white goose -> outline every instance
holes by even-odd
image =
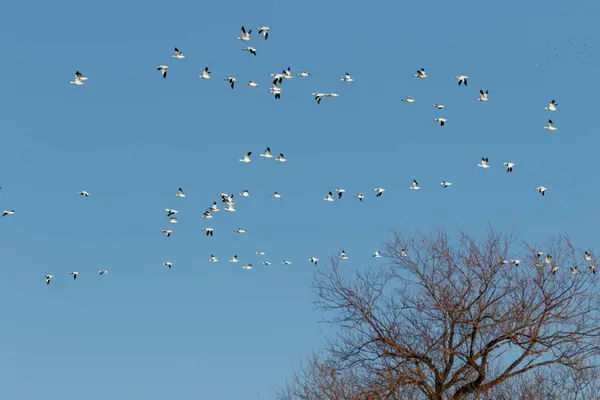
[[[245,84],[245,86],[252,87],[257,87],[260,85],[256,83],[252,80],[249,81],[249,82]]]
[[[247,33],[243,25],[241,28],[241,36],[236,38],[239,40],[246,41],[248,41],[252,38],[250,37],[252,30],[250,29]]]
[[[441,184],[444,188],[446,188],[452,185],[452,183],[447,181],[442,181]]]
[[[584,254],[584,260],[587,261],[591,261],[592,257],[590,253],[587,251],[585,251]]]
[[[485,91],[485,92],[482,90],[480,90],[480,97],[476,99],[479,101],[483,101],[482,102],[488,101],[488,90]]]
[[[415,180],[414,179],[411,187],[409,187],[409,189],[414,190],[419,190],[420,188],[420,186],[419,186],[417,181]]]
[[[186,196],[183,191],[182,188],[178,188],[178,193],[177,191],[176,197],[183,198],[187,197]]]
[[[161,229],[161,233],[164,233],[166,237],[170,237],[171,233],[172,235],[172,230],[167,229],[163,229],[162,231]]]
[[[247,231],[243,228],[238,228],[233,231],[240,234],[245,234],[246,232]]]
[[[318,261],[319,259],[315,257],[312,257],[308,260],[315,265],[319,264],[318,263]]]
[[[228,81],[230,86],[231,86],[232,89],[234,89],[234,85],[235,85],[236,78],[230,76],[230,77],[225,78],[224,80]]]
[[[268,91],[274,94],[275,99],[280,99],[281,97],[281,93],[282,89],[277,85],[277,79],[275,79],[272,83],[272,87],[268,89],[270,90]]]
[[[243,48],[242,51],[246,51],[256,56],[257,54],[256,49],[252,47],[245,47],[247,48]]]
[[[234,207],[234,204],[233,203],[229,203],[225,209],[223,210],[230,212],[234,212],[236,211]]]
[[[483,168],[485,168],[483,169],[489,168],[488,159],[487,157],[482,157],[481,159],[481,163],[476,166]]]
[[[236,263],[239,261],[238,258],[237,254],[236,256],[235,254],[232,258],[232,259],[229,260],[229,262]]]
[[[54,277],[55,276],[49,275],[45,275],[45,279],[46,285],[49,285],[51,281]]]
[[[209,261],[210,262],[218,262],[218,259],[215,257],[217,256],[211,255]]]
[[[101,276],[109,272],[106,270],[99,270],[98,272],[99,276]]]
[[[175,214],[179,213],[179,211],[174,209],[165,209],[165,210],[167,217],[169,217]]]
[[[435,103],[437,104],[433,104],[433,105],[435,108],[440,110],[445,108],[446,107],[442,104]]]
[[[274,192],[272,195],[273,198],[280,199],[281,197],[280,193],[278,192]]]
[[[513,168],[516,164],[511,162],[504,162],[503,164],[505,167],[507,173],[508,173],[512,172]]]
[[[239,161],[245,163],[249,163],[251,162],[251,158],[250,157],[252,153],[253,152],[249,152],[245,154],[243,159],[239,159]]]
[[[385,190],[384,188],[377,188],[373,190],[376,191],[376,197],[381,197],[381,196]]]
[[[156,67],[156,70],[160,70],[163,78],[164,80],[167,76],[167,74],[168,66],[164,65],[160,65]]]
[[[372,257],[377,258],[382,258],[381,253],[380,255],[380,251],[375,251],[375,252]]]
[[[206,236],[214,236],[213,233],[214,233],[214,229],[212,228],[202,228],[202,232],[203,230],[206,234]]]
[[[202,79],[203,79],[207,80],[211,78],[210,76],[211,72],[210,72],[208,67],[205,67],[203,71],[201,76],[198,76]]]
[[[557,111],[557,107],[558,105],[555,100],[551,100],[548,104],[548,107],[544,107],[546,108],[544,109],[552,112]]]
[[[260,154],[260,156],[268,159],[271,158],[273,158],[273,155],[271,153],[270,147],[267,147],[264,154]]]
[[[172,268],[173,264],[171,261],[166,261],[161,264],[169,268],[170,269]]]
[[[407,103],[414,103],[416,100],[414,98],[410,97],[404,97],[404,98],[400,100]]]
[[[364,194],[363,193],[359,193],[353,197],[357,198],[357,199],[362,202],[364,198]]]
[[[444,126],[447,120],[444,118],[435,118],[434,121],[438,122],[440,126]]]
[[[462,75],[458,76],[456,76],[455,79],[457,79],[458,85],[464,84],[464,86],[467,86],[467,82],[468,76]]]
[[[184,59],[185,57],[183,53],[176,47],[174,47],[174,51],[175,53],[172,57],[172,58],[179,59]]]
[[[534,189],[536,190],[543,196],[545,196],[545,192],[547,191],[547,188],[543,186],[539,186]]]
[[[175,217],[170,217],[168,221],[169,224],[177,224],[177,218]]]
[[[345,252],[343,249],[339,257],[340,259],[347,260],[348,258],[348,257]]]
[[[262,256],[266,254],[265,252],[261,251],[256,251],[255,254],[259,256]]]
[[[88,79],[87,77],[86,77],[78,71],[76,71],[74,81],[70,81],[69,83],[74,85],[77,86],[84,85],[84,81]]]
[[[242,266],[243,269],[250,270],[252,269],[252,264],[246,264]]]
[[[426,75],[425,70],[424,68],[419,69],[421,70],[417,70],[417,73],[413,75],[418,78],[423,79],[429,77]]]
[[[257,28],[258,32],[258,33],[263,35],[265,40],[267,40],[269,35],[270,28],[266,26],[262,26]]]
[[[280,153],[278,157],[276,158],[276,162],[277,161],[281,163],[285,162],[288,160],[284,157],[283,153]]]
[[[350,74],[346,72],[345,75],[345,77],[341,79],[341,81],[346,82],[353,82],[354,80],[352,79]]]
[[[76,279],[79,274],[79,272],[73,271],[75,272],[71,272],[70,275],[72,275],[74,280],[76,280]]]
[[[79,195],[85,197],[89,197],[89,193],[85,191],[81,191],[77,193]]]
[[[550,118],[548,121],[548,124],[545,126],[543,128],[550,131],[553,131],[557,129],[554,125],[553,121]]]
[[[4,210],[3,213],[1,217],[3,217],[9,215],[13,215],[15,214],[15,210],[13,209],[11,210]]]
[[[343,194],[346,190],[342,188],[336,188],[335,191],[336,192],[338,196],[338,200],[341,200],[343,195]]]
[[[324,198],[325,201],[333,202],[334,200],[332,192],[331,191],[329,192],[328,193],[327,197]]]
[[[245,197],[249,197],[250,195],[248,190],[243,190],[242,194],[241,192],[240,195],[240,196]]]
[[[287,265],[291,265],[292,263],[293,262],[286,260],[284,260],[283,259],[282,264]]]
[[[297,76],[302,77],[306,77],[310,76],[310,73],[305,71],[301,71],[301,72],[297,74]]]

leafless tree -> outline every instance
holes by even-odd
[[[583,251],[575,248],[566,236],[551,238],[545,246],[538,248],[525,244],[519,247],[512,236],[492,231],[480,242],[464,232],[453,240],[443,232],[405,238],[397,233],[386,249],[387,266],[349,272],[349,261],[331,260],[331,265],[317,272],[315,287],[318,293],[317,306],[323,311],[325,322],[332,323],[338,333],[329,342],[324,356],[312,358],[305,368],[294,376],[290,385],[279,393],[279,399],[319,400],[422,399],[436,400],[491,399],[600,399],[597,363],[600,352],[600,309],[598,285],[593,268],[597,260],[593,254],[586,261]],[[514,251],[521,252],[520,261],[516,261]]]

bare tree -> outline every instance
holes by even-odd
[[[521,260],[514,258],[514,237],[491,231],[481,242],[464,232],[454,241],[443,232],[406,238],[397,234],[386,250],[387,266],[348,274],[346,261],[331,260],[331,267],[318,270],[314,283],[318,293],[317,306],[324,312],[325,321],[337,327],[337,335],[330,340],[323,362],[314,357],[304,370],[294,375],[293,382],[278,395],[282,399],[316,400],[321,399],[453,399],[598,399],[597,357],[600,353],[599,293],[594,267],[596,260],[592,253],[590,261],[564,236],[553,238],[541,249],[524,244],[520,249]]]

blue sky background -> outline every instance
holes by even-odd
[[[21,400],[122,399],[271,399],[303,359],[323,344],[326,329],[311,303],[315,296],[309,286],[315,267],[307,261],[313,254],[323,261],[343,248],[348,255],[347,268],[365,268],[385,261],[370,258],[396,228],[406,234],[438,228],[484,234],[489,224],[537,244],[559,232],[568,233],[583,249],[596,243],[600,194],[594,181],[599,140],[595,119],[599,44],[594,28],[600,5],[590,0],[571,4],[563,1],[445,2],[258,2],[106,2],[28,1],[5,3],[0,20],[0,39],[3,49],[0,83],[1,180],[0,208],[14,208],[17,214],[0,219],[0,303],[0,398]],[[249,189],[252,197],[236,199],[236,213],[218,212],[210,222],[199,217],[221,191],[238,193]],[[272,74],[290,66],[294,74],[305,69],[313,75],[284,82],[281,101],[268,93]],[[167,226],[164,208],[180,209],[179,220],[168,240],[159,231]],[[257,157],[267,145],[290,160],[283,164]],[[339,186],[348,190],[342,202],[326,203],[322,197]],[[342,96],[315,104],[312,91],[338,92]],[[236,41],[241,24],[254,30],[251,43]],[[82,88],[68,84],[77,69],[90,78]],[[268,42],[257,35],[256,27],[264,24],[273,28]],[[469,87],[457,87],[454,75],[469,75]],[[487,104],[476,101],[479,89],[490,90]],[[554,98],[560,110],[552,115],[543,109]],[[559,130],[550,133],[542,128],[551,116]],[[273,264],[267,268],[253,252],[261,250]],[[206,65],[213,73],[209,82],[197,78]],[[154,67],[160,64],[170,65],[166,81]],[[412,75],[423,66],[430,78],[419,81]],[[186,54],[184,61],[171,58],[174,45]],[[246,165],[236,161],[251,150],[254,162]],[[516,162],[513,174],[505,174],[502,161]],[[233,91],[223,79],[231,74],[239,79]],[[476,167],[482,155],[490,159],[487,171]],[[258,49],[256,57],[240,50],[248,44]],[[407,189],[415,178],[423,188],[416,193]],[[204,237],[201,227],[215,227],[214,237]],[[449,120],[443,129],[432,120],[439,115]],[[538,185],[549,187],[544,198],[533,190]],[[374,198],[374,187],[387,188],[382,198]],[[255,89],[243,86],[250,78],[262,85]],[[48,273],[56,277],[47,288],[42,277]],[[367,198],[361,203],[351,197],[361,190]],[[184,200],[174,196],[179,186],[188,194]],[[356,82],[339,82],[347,70]],[[417,98],[413,105],[399,101],[405,95]],[[249,230],[243,237],[232,232],[239,226]],[[226,261],[237,253],[241,261],[236,266]],[[455,183],[450,189],[440,188],[442,179]],[[175,263],[171,271],[160,265],[167,259]],[[92,193],[88,199],[75,195],[81,189]],[[239,268],[247,261],[255,266],[251,272]],[[447,105],[441,112],[431,107],[437,102]],[[67,274],[80,271],[77,282]],[[282,200],[268,197],[279,190]],[[207,262],[214,253],[221,262]],[[100,278],[97,269],[110,271]]]

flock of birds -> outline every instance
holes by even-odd
[[[271,86],[268,90],[276,99],[280,99],[282,90],[280,86],[284,81],[294,78],[290,66],[279,73],[273,73],[269,75],[273,79]],[[234,194],[218,193],[220,199],[226,212],[235,212]],[[323,199],[328,202],[341,200],[346,190],[342,188],[338,188],[333,191],[329,191]],[[288,161],[282,152],[276,158],[272,153],[270,148],[266,147],[265,152],[259,155],[262,159],[273,159],[281,164]],[[217,200],[203,212],[202,218],[208,220],[212,219],[214,214],[220,211]],[[168,218],[168,225],[177,225],[179,210],[167,208],[165,212]],[[77,86],[83,86],[89,78],[77,70],[74,79],[68,83]],[[318,92],[311,93],[318,105],[326,97],[339,97],[338,93]],[[247,30],[242,25],[238,40],[248,43],[251,39],[252,29]],[[271,29],[265,25],[257,28],[258,33],[263,36],[266,41],[269,37]],[[469,77],[465,75],[455,76],[458,86],[467,87]],[[489,91],[481,89],[476,100],[483,102],[489,101]],[[552,99],[544,109],[550,112],[555,112],[559,109],[556,101]],[[206,66],[199,77],[202,81],[211,79],[211,70]],[[425,79],[429,77],[424,68],[419,68],[413,76],[419,79]],[[168,65],[157,65],[156,70],[160,72],[163,79],[167,79]],[[178,60],[185,59],[185,54],[175,46],[172,58]],[[252,152],[247,152],[238,161],[242,163],[252,163]],[[233,90],[238,79],[232,76],[223,78]],[[485,169],[490,167],[488,157],[482,157],[478,167]],[[508,161],[503,163],[506,173],[511,173],[516,164]],[[553,274],[558,271],[558,267],[551,264],[551,255],[546,255],[544,262],[551,265],[551,270]],[[339,80],[345,83],[355,82],[350,73],[345,72],[344,77]],[[248,46],[241,49],[253,55],[257,56],[257,48]],[[547,125],[542,127],[550,132],[557,129],[550,118]],[[211,227],[206,227],[201,230],[208,236],[213,237],[215,229]],[[375,197],[381,197],[387,189],[379,187],[374,189]],[[448,119],[441,117],[433,119],[442,127],[446,125]],[[416,191],[421,188],[416,178],[408,189]],[[173,229],[165,228],[159,231],[168,238],[172,235]],[[416,99],[412,97],[403,97],[402,101],[408,104],[416,103]],[[544,186],[538,186],[534,189],[544,196],[548,189]],[[310,73],[306,71],[301,71],[294,76],[305,78],[310,77]],[[518,267],[520,260],[501,260],[502,264],[510,263]],[[175,196],[181,199],[186,197],[182,188],[179,188]],[[15,209],[6,209],[1,217],[15,214]],[[260,85],[251,79],[245,86],[255,88]],[[364,193],[360,192],[353,196],[361,202],[365,197]],[[174,266],[172,261],[167,260],[161,264],[170,269]],[[47,274],[44,278],[47,286],[51,282],[54,276]],[[319,258],[312,256],[307,260],[317,266]],[[453,182],[441,181],[441,187],[446,188],[451,186]],[[238,195],[245,198],[250,196],[249,190],[244,190]],[[349,259],[343,249],[338,259],[345,260]],[[446,107],[442,104],[436,103],[432,105],[438,110],[442,110]],[[85,191],[79,191],[77,195],[88,198],[90,194]],[[246,234],[246,229],[238,228],[233,231],[238,234]],[[219,261],[214,254],[209,257],[209,262],[215,263]],[[586,261],[591,261],[591,254],[586,251],[583,256]],[[228,262],[239,263],[238,255],[234,255]],[[244,263],[241,268],[251,270],[253,265],[249,263]],[[276,199],[282,199],[280,192],[274,192],[271,196]],[[80,273],[74,271],[69,273],[75,281]],[[380,251],[375,251],[372,258],[382,258]],[[293,262],[284,259],[281,263],[288,266]],[[266,252],[256,251],[255,256],[264,256]],[[106,274],[107,270],[97,270],[99,276]],[[596,274],[594,265],[588,265],[589,270]],[[577,274],[577,266],[571,268],[571,274]],[[402,249],[401,256],[408,256],[407,250]],[[271,261],[263,261],[263,265],[271,265]],[[537,252],[538,259],[542,256],[543,252]],[[540,261],[535,266],[543,266]]]

